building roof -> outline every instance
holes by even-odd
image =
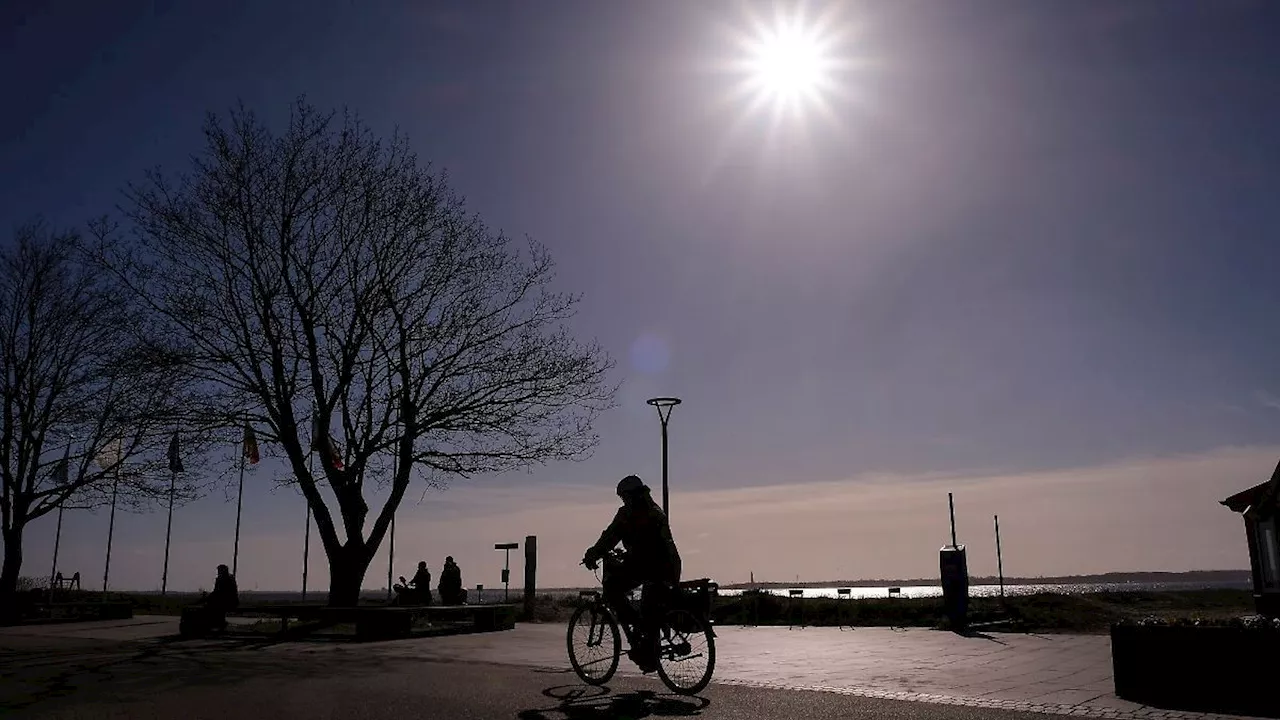
[[[1235,512],[1244,512],[1251,507],[1270,500],[1273,504],[1277,498],[1277,491],[1280,487],[1280,465],[1279,463],[1270,480],[1261,483],[1227,498],[1220,503]]]
[[[1220,502],[1236,513],[1243,512],[1249,507],[1254,505],[1265,496],[1266,492],[1271,484],[1269,480],[1258,485],[1233,495]]]

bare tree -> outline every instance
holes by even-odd
[[[83,261],[74,233],[51,233],[39,222],[18,229],[13,244],[0,251],[0,479],[0,528],[4,543],[3,569],[0,573],[0,607],[11,607],[23,560],[23,533],[29,523],[61,506],[92,507],[109,501],[115,491],[126,504],[146,503],[169,488],[162,449],[172,430],[182,377],[172,359],[148,343],[143,316],[135,312],[121,286]],[[184,496],[192,489],[184,482]]]
[[[123,236],[101,226],[102,257],[166,323],[168,346],[185,357],[208,393],[199,407],[207,423],[235,429],[247,421],[284,456],[313,513],[330,565],[330,604],[354,605],[366,570],[414,476],[439,483],[447,477],[508,470],[557,459],[580,459],[595,445],[592,420],[612,403],[615,388],[604,382],[613,362],[595,345],[578,343],[564,327],[579,299],[552,290],[553,264],[547,250],[534,242],[514,243],[469,213],[440,177],[421,166],[402,135],[383,142],[351,114],[322,113],[299,100],[283,133],[275,134],[245,108],[206,120],[206,146],[187,174],[166,176],[157,171],[129,189],[125,212],[134,232]],[[367,529],[366,481],[390,483],[389,497]],[[321,458],[313,476],[307,459],[314,450]]]

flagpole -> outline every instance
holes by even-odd
[[[114,475],[112,498],[109,523],[109,531],[104,572],[104,582],[103,586],[104,600],[108,587],[110,563],[114,528],[114,521],[116,509],[118,485],[119,474],[118,459]]]
[[[50,578],[49,592],[50,600],[52,601],[60,543],[60,539],[63,515],[64,503],[60,502],[58,508],[57,527],[55,537],[55,544],[53,554],[53,560]]]
[[[389,602],[392,596],[393,579],[394,548],[395,536],[395,513],[393,509],[390,525],[389,556],[388,559],[388,579],[387,596]],[[392,481],[393,495],[398,472],[398,454],[393,456],[393,474]]]
[[[243,490],[243,482],[246,462],[245,453],[246,448],[242,448],[242,452],[237,501],[237,510],[233,551],[233,556],[232,577],[237,576],[238,562],[238,546],[240,533],[242,500]]]
[[[162,598],[167,594],[167,572],[169,563],[172,521],[175,491],[176,478],[177,472],[171,472],[171,481],[169,491],[169,498],[168,517],[166,533],[166,540],[163,571],[162,578]]]
[[[302,579],[302,600],[305,601],[307,592],[308,567],[309,551],[309,538],[311,522],[311,513],[309,502],[304,494],[304,502],[306,506],[307,513],[306,518],[306,530],[304,538],[304,549]],[[308,470],[309,474],[313,474],[314,460],[314,451],[309,455],[308,466]]]

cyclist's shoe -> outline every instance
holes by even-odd
[[[636,648],[632,648],[628,654],[629,658],[635,663],[642,673],[651,673],[656,671],[658,664],[657,659],[651,650],[647,651]]]

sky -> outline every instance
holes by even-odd
[[[398,518],[396,575],[454,554],[468,584],[497,585],[503,555],[491,546],[537,534],[544,585],[594,584],[576,562],[612,515],[616,480],[631,472],[660,487],[659,421],[645,397],[679,395],[669,434],[672,526],[689,576],[733,580],[935,577],[938,548],[948,540],[946,492],[955,492],[959,530],[974,574],[995,573],[992,515],[1000,514],[1006,574],[1247,568],[1241,520],[1217,501],[1268,478],[1280,453],[1280,283],[1280,202],[1280,6],[1260,0],[869,2],[777,6],[822,28],[839,65],[821,99],[781,111],[742,94],[744,43],[774,16],[774,4],[712,1],[580,2],[17,2],[0,7],[0,222],[13,227],[38,215],[67,228],[116,210],[122,187],[152,167],[181,172],[200,148],[202,118],[242,101],[272,122],[302,93],[320,107],[352,107],[383,135],[398,128],[492,227],[545,243],[558,261],[558,286],[584,295],[574,332],[599,342],[618,360],[619,405],[599,420],[600,445],[589,460],[454,482],[446,491],[412,492]],[[269,457],[246,474],[239,587],[298,588],[306,511],[298,492],[278,486],[279,462]],[[235,486],[176,511],[170,587],[209,587],[215,564],[231,560]],[[165,518],[159,511],[117,517],[110,585],[141,590],[159,587]],[[65,514],[59,568],[102,577],[108,513]],[[48,573],[56,521],[48,516],[27,531],[27,575]],[[326,585],[323,557],[313,533],[309,587]],[[385,587],[385,547],[364,584]],[[199,469],[235,480],[235,467],[223,461]]]

